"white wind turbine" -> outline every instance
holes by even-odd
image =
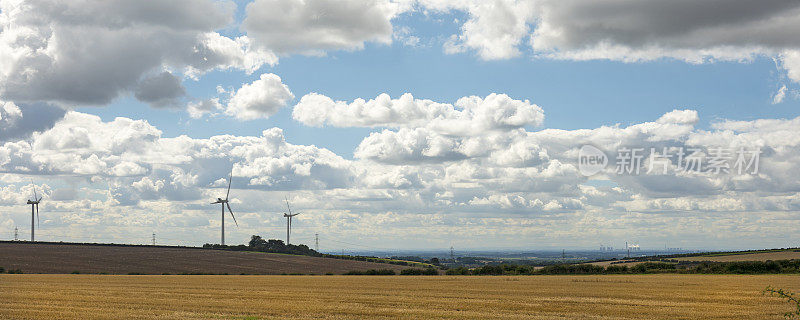
[[[286,244],[289,245],[290,243],[290,233],[292,217],[301,214],[298,212],[293,214],[291,211],[290,204],[289,206],[288,198],[285,198],[287,206],[288,214],[284,212],[284,217],[288,218],[287,219],[287,237]]]
[[[221,223],[221,245],[225,245],[225,208],[227,208],[238,228],[238,222],[237,222],[229,204],[229,197],[232,179],[232,169],[229,180],[228,178],[229,183],[225,199],[219,198],[211,204],[221,204],[222,208]]]
[[[32,180],[34,200],[27,200],[27,204],[31,205],[31,242],[35,241],[34,233],[34,211],[36,218],[36,223],[39,224],[39,211],[38,206],[42,198],[37,195],[35,185]]]

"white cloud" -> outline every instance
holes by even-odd
[[[385,0],[324,1],[290,0],[256,0],[246,6],[246,17],[243,23],[243,28],[256,44],[267,49],[283,54],[297,53],[319,55],[328,50],[344,49],[348,50],[363,49],[365,41],[388,44],[392,42],[393,27],[391,21],[396,15],[410,8],[409,4]]]
[[[782,63],[782,67],[787,70],[787,76],[793,81],[800,84],[800,50],[786,50],[781,54],[780,59]]]
[[[773,97],[772,105],[773,104],[777,104],[782,103],[785,98],[786,94],[787,88],[784,84],[776,93]]]
[[[530,44],[531,54],[536,57],[569,60],[594,60],[601,59],[628,62],[638,62],[669,58],[694,63],[721,61],[750,61],[758,57],[772,57],[778,59],[792,81],[800,83],[800,38],[792,31],[800,27],[800,4],[790,0],[764,2],[713,0],[699,1],[563,0],[507,0],[450,2],[434,0],[421,0],[420,7],[436,12],[462,11],[468,16],[461,26],[460,34],[451,36],[444,46],[445,53],[475,51],[482,60],[508,59],[519,56],[525,40]]]
[[[225,114],[229,115],[241,120],[250,120],[262,118],[266,119],[279,111],[279,109],[287,105],[295,97],[286,85],[281,82],[281,78],[274,74],[266,73],[261,75],[259,79],[249,84],[245,84],[234,93],[228,102]]]
[[[266,63],[275,63],[275,56],[264,50],[250,51],[247,38],[227,39],[214,32],[232,22],[235,4],[229,1],[185,0],[163,2],[143,1],[73,1],[37,0],[33,1],[0,1],[0,94],[5,99],[17,102],[53,102],[65,105],[103,105],[133,89],[146,74],[168,67],[175,70],[183,70],[191,77],[213,69],[241,68],[251,72]]]
[[[656,122],[662,124],[668,124],[670,123],[684,125],[695,125],[699,120],[697,111],[693,110],[678,110],[676,109],[661,116]]]
[[[12,102],[6,102],[0,101],[0,123],[4,129],[13,126],[18,120],[22,118],[22,111],[17,105]]]
[[[24,141],[5,142],[0,148],[0,172],[4,172],[0,206],[19,206],[30,192],[26,175],[35,174],[36,179],[70,185],[75,195],[51,190],[42,208],[48,222],[41,236],[55,241],[77,226],[82,230],[115,229],[118,241],[159,230],[204,243],[216,239],[218,222],[206,201],[224,194],[224,178],[233,166],[235,209],[241,228],[232,230],[229,238],[244,241],[251,234],[279,235],[284,222],[278,214],[282,198],[289,192],[298,207],[314,219],[299,221],[298,238],[309,228],[367,238],[376,233],[394,240],[409,238],[407,228],[427,233],[454,232],[453,237],[469,242],[477,236],[482,242],[500,243],[510,235],[534,239],[537,232],[557,232],[549,237],[565,241],[579,231],[625,237],[612,230],[643,229],[643,238],[662,233],[665,224],[691,225],[714,222],[701,231],[686,227],[672,230],[690,237],[696,232],[723,231],[727,242],[751,233],[734,228],[745,223],[755,230],[791,234],[800,200],[800,185],[793,177],[800,175],[799,118],[714,122],[709,130],[696,130],[697,114],[690,110],[675,110],[653,121],[631,125],[572,130],[508,128],[481,135],[445,135],[427,128],[406,126],[376,132],[365,139],[353,160],[347,160],[323,148],[286,143],[282,130],[271,127],[258,136],[215,136],[200,140],[184,136],[166,138],[146,121],[121,118],[106,122],[95,116],[70,111],[54,128],[32,135],[32,144]],[[613,163],[602,175],[615,186],[588,186],[576,167],[576,149],[587,142],[611,154],[620,146],[663,147],[762,146],[761,171],[756,175],[683,175],[671,169],[667,175],[615,176]],[[0,213],[0,218],[22,223],[14,214]]]
[[[493,0],[489,1],[464,1],[450,3],[443,5],[437,1],[420,1],[424,5],[438,10],[449,9],[463,10],[468,13],[468,20],[463,23],[460,34],[451,36],[444,46],[445,52],[450,54],[465,52],[469,50],[476,50],[480,59],[487,60],[507,59],[519,56],[521,52],[519,48],[524,36],[529,33],[529,26],[533,11],[533,4],[528,1],[504,0]]]
[[[215,111],[224,109],[218,98],[211,98],[197,102],[190,102],[187,106],[187,111],[192,119],[196,119],[200,118],[207,114],[213,113]]]
[[[335,101],[323,95],[312,93],[301,98],[300,102],[295,106],[292,114],[294,119],[306,125],[317,126],[329,125],[339,127],[426,127],[436,132],[448,135],[463,135],[482,134],[486,131],[505,130],[527,126],[538,126],[542,124],[545,115],[540,107],[525,100],[515,100],[504,94],[491,94],[484,98],[471,96],[458,99],[455,104],[438,103],[430,100],[418,99],[407,93],[395,100],[385,93],[368,101],[357,99],[350,103],[343,101]]]

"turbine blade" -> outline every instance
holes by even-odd
[[[37,222],[37,226],[38,228],[40,224],[39,219],[39,214],[38,203],[35,205],[36,209]]]
[[[232,172],[233,168],[232,167],[231,173],[229,179],[229,185],[227,191],[225,200],[228,200],[231,186],[232,178]]]
[[[37,199],[38,197],[37,193],[36,192],[36,187],[32,179],[33,190],[34,194],[34,199]]]
[[[238,228],[238,222],[237,222],[233,213],[229,204],[230,203],[226,203],[226,205],[236,225]]]
[[[288,197],[285,197],[285,200],[287,205],[287,209],[290,215],[291,215],[291,211],[288,200]]]

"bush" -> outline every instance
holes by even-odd
[[[76,271],[72,271],[71,274],[80,274],[80,271],[74,270]]]
[[[438,275],[438,271],[436,269],[432,268],[421,269],[417,268],[408,268],[410,269],[405,269],[401,270],[400,274],[403,275]]]
[[[655,273],[653,272],[661,273],[676,270],[676,264],[667,263],[661,262],[644,262],[631,267],[631,271],[635,273]]]
[[[783,314],[786,319],[800,319],[800,297],[798,297],[793,293],[789,291],[782,289],[776,289],[769,286],[761,292],[762,294],[779,297],[784,299],[793,305],[794,310]]]
[[[10,274],[21,274],[23,273],[21,269],[9,269],[7,272]]]
[[[504,273],[503,267],[499,265],[487,265],[480,267],[476,268],[473,270],[473,274],[480,275],[503,275]]]
[[[620,266],[610,265],[606,268],[605,272],[608,273],[620,274],[621,273],[627,273],[629,272],[629,268],[626,266]]]
[[[455,268],[449,269],[446,272],[447,275],[468,275],[472,274],[470,270],[462,266],[462,267]]]
[[[388,269],[368,269],[370,270],[363,271],[355,270],[344,273],[344,275],[394,275],[396,274],[394,270]]]
[[[743,261],[719,263],[711,262],[704,262],[698,265],[694,270],[698,273],[718,273],[741,274],[794,273],[800,272],[800,260],[783,260],[773,261],[769,260],[767,261]]]
[[[3,273],[5,270],[3,267],[0,267],[0,273]]]
[[[598,266],[589,264],[567,265],[556,265],[546,266],[539,270],[538,273],[545,274],[599,274],[604,272],[606,270],[602,266]]]

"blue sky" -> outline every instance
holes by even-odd
[[[471,248],[593,248],[600,243],[620,247],[627,241],[647,247],[784,247],[800,225],[800,183],[790,178],[800,173],[799,107],[800,59],[800,6],[792,2],[764,4],[715,0],[676,2],[644,1],[635,5],[617,1],[494,0],[490,1],[386,0],[330,1],[269,0],[239,1],[184,0],[132,3],[114,2],[60,3],[67,11],[0,1],[0,96],[0,208],[0,239],[8,238],[14,228],[27,228],[28,218],[19,208],[35,187],[45,195],[41,239],[131,242],[147,240],[152,232],[171,235],[169,244],[197,245],[218,240],[220,214],[206,202],[219,196],[233,167],[234,205],[241,227],[225,228],[231,241],[244,242],[252,233],[279,239],[284,229],[283,200],[286,196],[304,213],[295,223],[298,240],[321,232],[339,244],[365,243],[364,248],[424,249]],[[708,158],[713,148],[761,150],[761,172],[719,175],[681,170],[685,164],[673,158],[666,174],[619,175],[613,161],[593,176],[583,176],[576,160],[582,145],[593,145],[612,158],[621,147],[701,149]],[[668,17],[663,12],[693,12]],[[726,6],[725,14],[708,8]]]

